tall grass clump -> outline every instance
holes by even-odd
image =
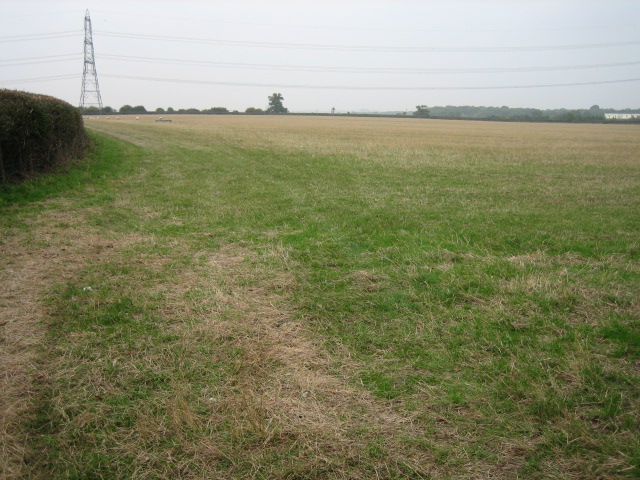
[[[81,156],[86,143],[86,139],[83,121],[78,109],[63,101],[53,97],[3,89],[0,93],[0,183],[26,178],[39,171],[47,170]]]

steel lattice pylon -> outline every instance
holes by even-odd
[[[96,106],[101,109],[103,106],[99,86],[95,64],[94,49],[92,37],[92,27],[88,9],[85,15],[84,28],[85,32],[84,45],[84,63],[82,87],[79,107]]]

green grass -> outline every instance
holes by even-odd
[[[17,205],[26,205],[36,202],[41,202],[54,197],[62,195],[66,192],[83,188],[89,183],[98,183],[120,171],[122,173],[123,164],[120,160],[122,155],[126,148],[103,140],[90,134],[91,146],[86,160],[78,160],[58,169],[58,171],[35,175],[31,180],[18,183],[11,183],[0,185],[0,208],[5,208]]]
[[[51,176],[22,187],[11,187],[3,198],[3,229],[19,218],[26,230],[43,207],[30,207],[32,201],[64,202],[89,233],[114,241],[113,251],[86,262],[73,278],[53,285],[47,295],[52,317],[41,361],[47,380],[41,385],[29,427],[33,454],[28,465],[33,478],[427,478],[632,478],[640,475],[638,339],[640,165],[612,146],[610,162],[597,162],[586,149],[568,152],[553,144],[531,153],[478,146],[453,157],[422,151],[413,163],[395,162],[392,149],[381,148],[375,162],[351,151],[295,150],[277,146],[241,145],[230,136],[211,144],[182,132],[159,133],[142,125],[134,133],[149,143],[141,148],[99,135],[92,159],[69,176]],[[319,368],[371,403],[361,413],[345,408],[335,419],[350,448],[337,449],[329,431],[288,423],[266,399],[275,374],[287,371],[286,354],[265,358],[257,346],[268,340],[245,320],[263,315],[267,306],[283,311],[326,351],[331,361]],[[392,428],[372,416],[384,408],[413,426]]]

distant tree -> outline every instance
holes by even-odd
[[[223,107],[213,107],[209,109],[207,109],[202,111],[202,113],[209,114],[228,114],[229,112],[227,108]]]
[[[148,113],[145,107],[141,105],[140,105],[133,107],[127,104],[128,105],[124,105],[119,109],[119,113],[124,114],[143,114]]]
[[[155,113],[162,114],[166,113],[165,111],[162,107],[158,107],[155,111]]]
[[[600,105],[594,105],[589,108],[589,110],[584,112],[584,117],[593,120],[604,120],[605,118],[604,111],[598,106]]]
[[[86,115],[97,115],[101,113],[101,111],[98,107],[92,106],[88,107],[81,107],[80,109],[81,113],[85,114]]]
[[[172,107],[168,107],[166,111],[167,114],[171,114],[175,113],[175,111]]]
[[[531,114],[531,119],[535,121],[539,121],[547,119],[546,118],[544,114],[541,110],[537,109],[532,109]]]
[[[269,106],[267,110],[267,113],[285,114],[288,113],[288,109],[284,107],[282,103],[285,98],[279,93],[275,93],[268,97],[269,101]]]
[[[245,111],[245,113],[251,115],[264,114],[264,111],[261,109],[260,108],[248,107]]]
[[[581,120],[581,116],[579,112],[575,110],[571,110],[562,115],[558,118],[560,121],[569,122],[577,122]]]
[[[418,105],[413,113],[414,116],[425,117],[429,117],[430,115],[430,111],[427,107],[426,105]]]

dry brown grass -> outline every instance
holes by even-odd
[[[194,399],[189,381],[178,375],[168,388],[168,394],[155,399],[156,404],[138,412],[134,431],[124,430],[115,435],[116,451],[137,458],[138,471],[134,478],[189,476],[200,478],[230,475],[241,467],[234,462],[253,462],[257,472],[268,467],[270,452],[294,449],[297,453],[275,471],[332,478],[363,478],[373,473],[384,479],[397,471],[412,471],[415,478],[428,478],[435,466],[424,450],[407,447],[407,439],[420,436],[410,417],[399,415],[392,405],[353,385],[354,373],[352,366],[342,372],[335,370],[336,358],[329,355],[311,333],[296,320],[287,302],[287,292],[297,287],[291,274],[266,269],[254,251],[229,245],[213,255],[201,252],[194,255],[201,268],[184,271],[156,289],[163,294],[162,316],[170,322],[184,352],[194,351],[204,343],[226,344],[226,348],[242,352],[233,361],[233,373],[226,383],[210,387],[205,398]],[[2,378],[2,478],[17,479],[34,472],[25,468],[24,459],[30,455],[25,423],[42,383],[54,385],[76,375],[77,363],[43,356],[42,346],[49,312],[42,299],[54,284],[74,283],[76,275],[90,264],[115,260],[122,251],[150,240],[139,237],[106,238],[87,225],[82,216],[52,206],[33,219],[29,233],[16,232],[6,237],[2,247],[2,318],[3,342],[2,359],[6,374]],[[92,375],[79,384],[72,403],[65,395],[51,398],[52,409],[63,416],[94,399],[117,393],[117,384],[86,363]],[[149,368],[161,372],[177,359],[171,351],[148,351],[139,366],[114,353],[95,351],[92,363],[127,364],[123,376],[137,374],[126,368]],[[68,418],[67,430],[82,430],[106,423],[110,410],[104,405]],[[181,454],[174,458],[170,450],[161,455],[157,447],[167,433],[182,440]],[[162,271],[169,258],[146,256],[136,260],[152,271]],[[188,296],[193,291],[205,292],[211,307],[204,310]],[[226,433],[240,445],[233,447],[205,431],[231,429]],[[289,262],[285,250],[275,248],[259,255]],[[395,454],[371,462],[371,445]],[[366,272],[356,274],[365,284],[375,284],[379,279]],[[92,340],[89,332],[70,339],[76,346]],[[258,442],[244,446],[241,439],[249,437]],[[184,246],[175,246],[174,254],[185,251]],[[140,293],[140,285],[130,285],[131,290]],[[220,462],[231,463],[231,467],[220,468]],[[156,407],[165,413],[158,417]],[[203,403],[208,413],[202,415]]]
[[[0,381],[0,410],[2,414],[0,421],[0,475],[4,478],[19,478],[26,446],[26,440],[21,423],[21,415],[29,409],[32,391],[31,383],[37,374],[33,366],[35,351],[41,340],[42,327],[37,320],[44,315],[33,283],[34,271],[40,270],[40,264],[36,268],[33,263],[17,261],[9,265],[2,265],[0,276],[0,284],[3,288],[0,294],[0,328],[2,333],[0,355],[3,371]],[[2,248],[3,259],[7,249]]]
[[[171,124],[154,124],[155,116],[145,116],[138,120],[133,117],[123,117],[119,120],[87,120],[87,127],[114,134],[133,142],[157,145],[159,131],[164,142],[179,138],[181,144],[202,148],[209,143],[223,142],[251,148],[276,148],[280,151],[314,152],[318,154],[353,155],[364,158],[412,164],[446,164],[464,159],[464,164],[470,164],[467,154],[472,153],[481,162],[509,159],[516,164],[533,160],[547,164],[581,164],[598,165],[610,159],[612,145],[616,148],[616,163],[625,162],[630,165],[635,165],[637,154],[634,143],[627,140],[637,132],[637,125],[548,124],[416,119],[282,116],[175,115]],[[576,157],[576,152],[588,152],[588,156]]]
[[[354,372],[351,365],[343,372],[335,370],[336,361],[295,317],[287,302],[287,292],[296,287],[293,277],[287,273],[264,269],[255,252],[230,244],[215,254],[207,256],[202,269],[165,286],[166,316],[175,318],[174,327],[189,349],[204,341],[217,344],[226,343],[228,348],[242,352],[236,359],[229,380],[208,392],[211,411],[210,421],[231,428],[230,435],[236,438],[254,437],[262,447],[248,455],[257,467],[266,468],[265,455],[271,449],[294,448],[301,451],[288,468],[292,471],[323,472],[329,478],[364,478],[370,465],[368,448],[379,441],[385,451],[394,452],[394,459],[385,458],[376,468],[398,469],[396,463],[412,470],[417,478],[427,478],[435,467],[424,451],[407,447],[407,439],[421,436],[409,416],[399,416],[394,407],[353,384]],[[192,288],[202,292],[214,305],[198,315],[196,322],[183,323],[179,319],[194,318],[194,308],[184,297]],[[217,457],[239,458],[238,452],[221,452],[212,438],[203,438],[193,444],[198,458],[208,452]],[[260,253],[268,258],[287,256],[287,251],[275,250]],[[177,410],[184,410],[179,396],[178,403]],[[203,260],[203,253],[195,255]]]
[[[38,389],[36,383],[43,381],[47,372],[40,369],[38,364],[41,356],[49,312],[44,299],[54,284],[72,281],[76,274],[97,258],[105,259],[139,239],[124,237],[116,239],[106,237],[87,227],[78,212],[71,213],[65,209],[64,201],[57,204],[50,202],[42,213],[33,219],[29,230],[8,232],[0,245],[0,361],[3,366],[3,374],[0,378],[0,412],[0,478],[22,478],[24,471],[24,458],[27,453],[28,436],[25,431],[25,418],[33,409],[34,396]]]

